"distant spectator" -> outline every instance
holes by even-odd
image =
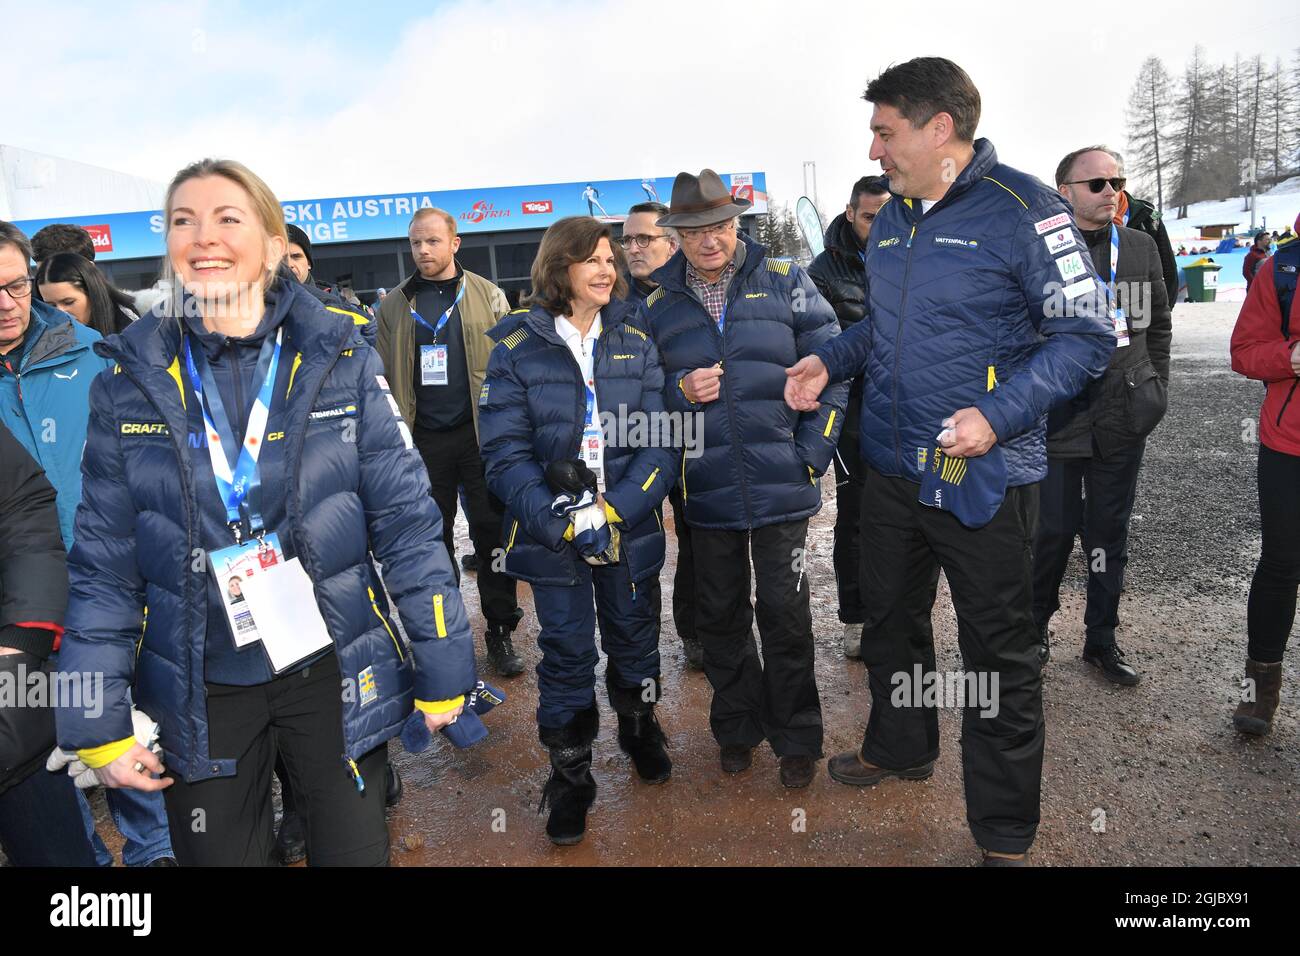
[[[1246,255],[1243,262],[1243,275],[1246,281],[1248,290],[1253,281],[1261,262],[1269,257],[1272,240],[1270,233],[1262,230],[1256,234],[1253,244]]]
[[[89,233],[83,228],[74,224],[56,223],[42,228],[33,235],[31,241],[34,259],[38,264],[53,255],[62,252],[72,252],[92,262],[96,259],[93,241]]]
[[[73,316],[78,322],[95,330],[103,337],[122,331],[135,319],[134,298],[129,294],[113,286],[94,263],[75,253],[57,252],[41,261],[35,276],[42,301]]]

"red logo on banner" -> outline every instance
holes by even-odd
[[[730,191],[733,198],[742,199],[747,200],[752,203],[754,199],[754,189],[752,185],[747,184],[745,185],[733,185]]]
[[[487,219],[504,218],[509,217],[511,212],[509,209],[496,209],[491,202],[479,201],[474,203],[470,210],[461,213],[460,218],[471,223],[479,223]]]
[[[83,227],[90,236],[96,253],[113,252],[113,246],[110,225],[105,224],[101,225],[88,225]]]
[[[522,210],[524,214],[544,214],[553,212],[553,203],[549,200],[525,202],[522,205]]]

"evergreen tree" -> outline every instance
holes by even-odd
[[[1130,95],[1128,110],[1128,145],[1126,158],[1128,174],[1140,183],[1138,193],[1145,195],[1155,194],[1158,209],[1164,209],[1164,185],[1167,177],[1168,153],[1167,143],[1162,157],[1162,138],[1168,137],[1168,126],[1173,103],[1170,77],[1160,57],[1148,57],[1143,63]]]

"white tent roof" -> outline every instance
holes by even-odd
[[[161,207],[166,189],[164,184],[108,169],[6,145],[0,145],[0,219],[8,221],[155,209]]]

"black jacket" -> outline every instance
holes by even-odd
[[[19,626],[28,623],[62,625],[68,597],[66,554],[60,530],[55,490],[45,477],[42,469],[4,425],[0,425],[0,646],[18,649],[21,653],[0,656],[0,678],[18,688],[36,672],[49,669],[48,659],[56,632],[42,627]],[[41,769],[54,743],[54,714],[49,707],[0,705],[0,793]]]
[[[1053,457],[1074,458],[1089,457],[1098,452],[1103,456],[1137,443],[1153,430],[1166,412],[1172,331],[1171,318],[1157,247],[1150,236],[1134,229],[1119,227],[1120,270],[1117,279],[1117,301],[1126,313],[1131,345],[1115,348],[1107,371],[1073,398],[1051,410],[1048,422],[1048,454]],[[1082,233],[1090,255],[1104,283],[1110,276],[1110,228],[1095,231]]]
[[[832,221],[825,234],[825,250],[814,259],[807,271],[820,292],[832,305],[842,330],[846,330],[865,316],[865,270],[856,236],[845,214],[841,213]]]
[[[61,625],[67,605],[68,585],[65,550],[60,532],[55,491],[38,464],[5,426],[0,425],[0,646],[20,649],[43,659],[50,655],[55,632],[42,629],[15,626],[22,622],[37,622]]]
[[[1160,215],[1152,203],[1135,198],[1127,193],[1130,212],[1126,227],[1146,233],[1154,240],[1157,248],[1167,295],[1167,301],[1171,309],[1177,296],[1178,286],[1177,266],[1173,249]]]

